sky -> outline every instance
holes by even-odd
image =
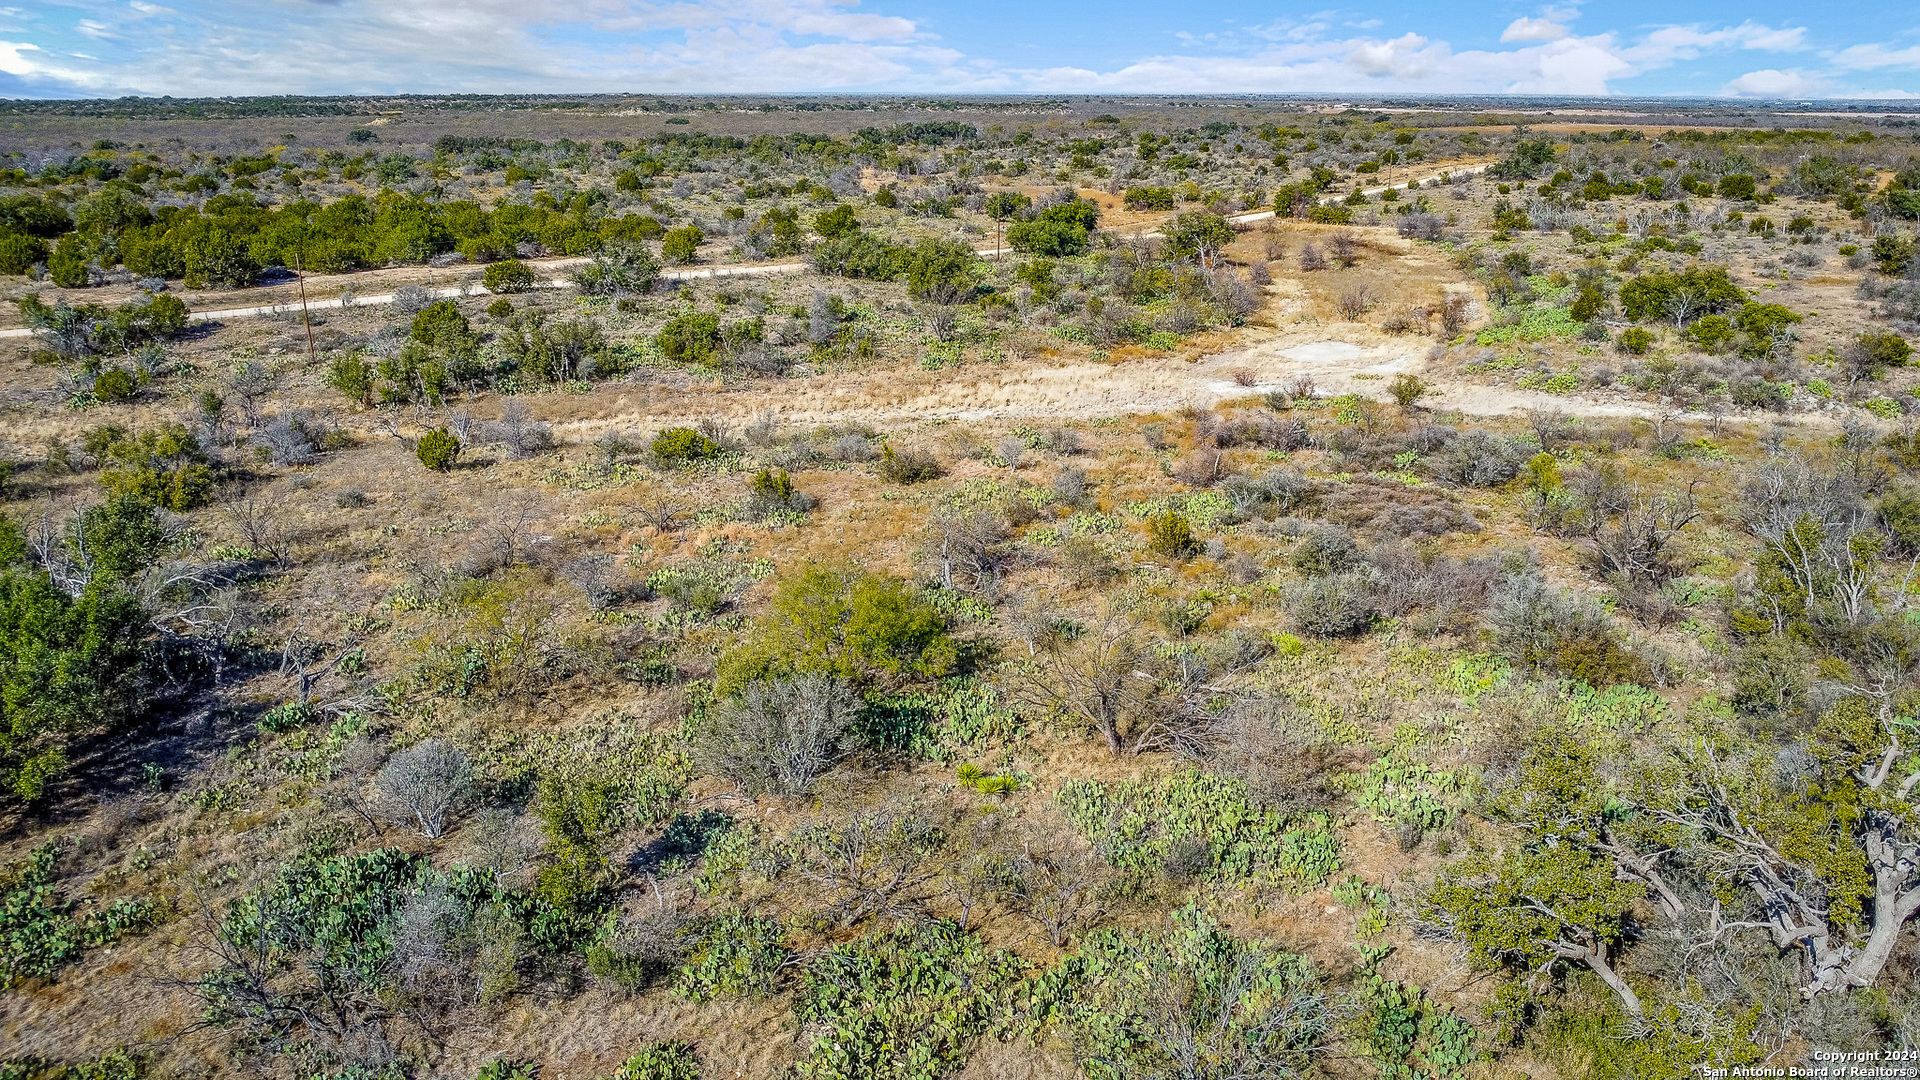
[[[1187,93],[1672,95],[1770,99],[1920,97],[1920,7],[1902,4],[1623,0],[1592,8],[1390,2],[1326,9],[1190,0],[633,0],[39,0],[29,6],[0,6],[0,98],[415,93]]]

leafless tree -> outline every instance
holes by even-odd
[[[813,345],[823,345],[831,341],[838,331],[839,321],[830,297],[825,291],[815,290],[812,296],[809,309],[808,338]]]
[[[1361,283],[1345,291],[1340,295],[1335,306],[1345,321],[1357,321],[1371,309],[1375,303],[1370,287]]]
[[[693,733],[690,742],[694,759],[706,770],[723,775],[749,794],[803,795],[845,755],[844,734],[860,712],[860,700],[846,681],[836,676],[802,675],[795,678],[752,682],[736,697],[712,709],[706,722]]]
[[[436,738],[431,738],[394,754],[375,777],[376,807],[388,820],[409,824],[425,837],[438,839],[467,798],[472,784],[471,766],[465,751]]]
[[[1344,268],[1351,268],[1358,263],[1359,242],[1353,234],[1345,232],[1337,232],[1328,239],[1328,251],[1334,261]]]
[[[662,489],[642,497],[632,507],[634,513],[641,521],[652,526],[662,534],[672,532],[691,511],[692,507],[688,499],[679,493],[668,489]]]
[[[1090,849],[1058,837],[1053,843],[1031,844],[1010,864],[1008,899],[1013,908],[1035,923],[1055,948],[1063,948],[1075,934],[1095,924],[1105,912],[1105,886],[1110,876],[1104,863]]]
[[[1315,722],[1285,697],[1249,696],[1238,699],[1221,714],[1211,733],[1206,755],[1213,767],[1244,782],[1251,797],[1263,805],[1296,810],[1322,810],[1337,797],[1338,760],[1336,750]]]
[[[475,563],[471,568],[479,574],[500,568],[510,567],[530,561],[536,541],[533,527],[544,515],[544,508],[530,492],[514,491],[482,518],[475,531],[478,550],[474,553]]]
[[[287,560],[293,534],[280,501],[268,497],[257,490],[246,490],[225,504],[223,512],[231,528],[244,545],[257,554],[283,566]]]
[[[1603,576],[1617,575],[1632,583],[1662,583],[1685,569],[1674,560],[1673,541],[1702,514],[1692,484],[1684,491],[1668,490],[1647,494],[1634,487],[1616,499],[1584,508],[1585,532],[1590,552]]]
[[[311,417],[302,410],[275,416],[259,429],[256,438],[267,448],[274,463],[285,465],[302,465],[311,463],[317,456],[318,450],[310,427]]]
[[[840,927],[849,928],[874,915],[888,913],[903,914],[923,901],[925,888],[939,876],[946,834],[918,808],[892,803],[881,808],[828,819],[796,830],[790,847],[797,875],[819,889],[818,896]]]
[[[1002,575],[1015,551],[1008,543],[1009,531],[1003,519],[989,512],[942,509],[929,522],[925,556],[934,566],[942,587],[966,589],[991,595],[997,593]]]
[[[500,420],[487,427],[488,440],[504,448],[511,457],[517,460],[533,457],[552,448],[555,444],[550,425],[534,419],[529,405],[518,399],[511,399],[503,403]]]
[[[1765,545],[1806,603],[1829,602],[1849,626],[1859,626],[1871,618],[1877,558],[1885,536],[1873,528],[1873,517],[1853,476],[1819,471],[1798,455],[1781,455],[1765,461],[1752,472],[1743,491],[1743,524]],[[1772,606],[1775,624],[1784,627],[1789,618],[1778,596],[1769,594],[1764,599]]]
[[[229,398],[239,403],[248,429],[258,428],[261,418],[261,406],[280,386],[280,378],[277,372],[255,361],[245,361],[222,380]]]
[[[589,552],[567,561],[558,567],[557,572],[560,577],[581,590],[587,599],[588,605],[592,610],[602,610],[613,604],[620,596],[619,577],[614,555],[602,552]]]

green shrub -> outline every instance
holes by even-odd
[[[457,461],[462,449],[461,441],[443,426],[424,433],[416,443],[416,455],[421,464],[431,470],[444,472],[450,470]]]
[[[50,249],[45,240],[36,237],[9,233],[0,236],[0,273],[13,275],[26,274],[36,264],[45,263],[50,255]]]
[[[412,340],[431,346],[451,347],[466,342],[473,337],[470,325],[453,300],[442,299],[434,302],[417,313],[411,323],[410,336]]]
[[[700,1080],[700,1067],[692,1046],[688,1042],[653,1042],[629,1058],[604,1080]]]
[[[814,1032],[793,1071],[807,1080],[937,1080],[964,1061],[976,1041],[1011,1004],[1011,996],[1021,983],[1022,964],[1015,954],[985,947],[978,938],[943,920],[912,924],[836,946],[807,966],[796,1008],[800,1021]]]
[[[1860,352],[1864,361],[1863,367],[1876,371],[1886,368],[1905,366],[1912,356],[1912,348],[1909,342],[1898,334],[1882,332],[1871,332],[1857,335],[1852,347]]]
[[[1179,258],[1195,258],[1202,250],[1217,254],[1234,240],[1235,234],[1232,225],[1221,216],[1205,210],[1189,210],[1176,216],[1166,230],[1169,255]]]
[[[880,478],[891,483],[908,485],[938,478],[945,472],[937,459],[930,451],[911,449],[904,452],[897,452],[888,444],[883,444],[881,457],[875,467]]]
[[[1233,882],[1260,880],[1304,889],[1322,883],[1339,868],[1338,842],[1321,813],[1295,815],[1251,802],[1244,782],[1187,768],[1164,777],[1106,783],[1079,779],[1063,785],[1056,798],[1070,820],[1115,869],[1136,873],[1158,873],[1190,850],[1201,858],[1206,875]]]
[[[667,231],[662,239],[662,254],[668,261],[685,264],[693,262],[697,258],[698,250],[705,239],[705,234],[699,228],[692,226],[685,226]]]
[[[83,515],[74,532],[93,539],[93,583],[76,599],[53,585],[46,573],[22,567],[0,568],[0,625],[9,629],[0,636],[0,782],[18,798],[36,800],[69,765],[67,746],[82,733],[115,730],[136,718],[143,706],[151,662],[146,649],[152,630],[137,600],[113,584],[144,569],[159,546],[159,537],[140,535],[139,527],[152,521],[150,504],[138,504],[145,516],[123,512],[134,501],[122,496]],[[132,533],[117,527],[124,519],[135,528]]]
[[[1160,187],[1134,187],[1126,190],[1124,197],[1125,204],[1128,209],[1138,211],[1171,211],[1175,205],[1174,194],[1170,188]]]
[[[118,368],[113,368],[105,371],[96,377],[93,386],[94,396],[104,403],[119,404],[130,402],[136,395],[138,384],[134,374]]]
[[[1148,518],[1147,524],[1149,549],[1166,557],[1181,560],[1189,558],[1199,550],[1199,545],[1193,535],[1190,523],[1186,517],[1173,510],[1168,510]]]
[[[531,267],[516,258],[490,263],[485,270],[484,285],[491,292],[499,294],[519,293],[531,290],[537,281]]]
[[[1080,949],[1032,981],[1033,1015],[1067,1027],[1091,1080],[1132,1080],[1143,1077],[1294,1077],[1314,1074],[1313,1060],[1329,1039],[1336,1017],[1324,984],[1307,959],[1231,935],[1212,917],[1191,906],[1173,913],[1169,928],[1163,932],[1099,930]],[[1415,1074],[1382,1071],[1382,1077],[1410,1077]]]
[[[75,915],[75,904],[60,898],[53,879],[59,850],[51,843],[34,848],[26,859],[0,872],[0,987],[11,987],[24,978],[50,980],[88,948],[109,944],[128,934],[146,930],[156,924],[164,911],[153,901],[120,899],[97,913]]]
[[[1419,400],[1427,394],[1430,388],[1426,381],[1410,373],[1400,373],[1390,382],[1388,389],[1390,395],[1402,410],[1413,408]]]
[[[810,565],[777,587],[769,611],[754,623],[743,642],[722,656],[716,671],[716,693],[728,697],[756,680],[789,678],[804,674],[831,675],[863,682],[883,677],[942,676],[957,666],[959,653],[938,611],[898,579],[851,568]]]
[[[515,310],[512,302],[503,297],[490,303],[486,309],[486,313],[491,317],[499,319],[504,319],[513,315]]]
[[[713,457],[721,452],[721,445],[691,428],[678,427],[666,429],[656,435],[651,444],[651,451],[656,458],[665,463],[681,463]]]
[[[678,316],[668,321],[656,335],[656,342],[666,359],[675,363],[698,364],[711,364],[724,340],[718,316],[708,313],[692,313]]]
[[[1640,327],[1630,327],[1623,331],[1619,339],[1619,346],[1621,350],[1633,355],[1646,355],[1653,342],[1653,334],[1647,329]]]
[[[1031,219],[1014,223],[1006,231],[1006,242],[1017,250],[1047,257],[1065,257],[1080,254],[1087,249],[1090,233],[1098,220],[1098,207],[1093,203],[1077,200],[1073,202],[1049,207]]]
[[[1727,317],[1718,315],[1708,315],[1697,320],[1686,330],[1685,335],[1704,351],[1715,352],[1732,342],[1735,336],[1731,322]]]
[[[72,555],[89,569],[89,585],[109,585],[130,582],[150,568],[168,541],[167,532],[159,520],[157,503],[136,494],[118,494],[82,512],[69,527],[68,547]]]
[[[1684,296],[1692,300],[1691,316],[1717,314],[1739,306],[1747,300],[1746,293],[1731,280],[1728,269],[1722,265],[1643,274],[1625,283],[1620,290],[1620,299],[1626,315],[1635,322],[1676,319],[1674,305]]]
[[[916,299],[931,299],[937,302],[949,303],[968,298],[974,292],[973,271],[979,260],[971,245],[964,242],[932,239],[923,239],[905,254],[905,269],[909,295]],[[1012,230],[1007,239],[1012,242]]]
[[[102,473],[101,484],[104,490],[115,496],[130,496],[178,512],[193,510],[204,504],[212,493],[214,483],[211,468],[205,464],[191,463],[167,470],[145,467],[108,470]]]
[[[47,261],[48,274],[54,284],[63,288],[83,288],[88,286],[90,279],[85,254],[77,234],[69,234],[59,240]]]

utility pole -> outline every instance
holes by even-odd
[[[295,253],[297,279],[302,307],[302,315],[309,347],[310,364],[316,362],[317,358],[310,316],[304,284],[304,273],[299,254]]]

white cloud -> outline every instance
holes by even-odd
[[[1022,69],[946,47],[912,19],[888,14],[880,0],[586,0],[561,8],[515,0],[317,0],[255,4],[214,0],[169,9],[161,0],[61,0],[87,16],[59,45],[31,30],[5,30],[20,43],[0,43],[0,70],[36,93],[174,94],[584,91],[739,92],[878,90],[977,92],[1384,93],[1609,94],[1617,83],[1712,53],[1806,51],[1806,28],[1757,24],[1664,26],[1633,35],[1575,34],[1569,24],[1581,14],[1572,7],[1549,7],[1507,24],[1500,47],[1458,51],[1447,41],[1413,32],[1374,32],[1377,20],[1345,21],[1352,13],[1309,11],[1264,25],[1175,34],[1175,55],[1147,56],[1103,71],[1075,65]],[[1723,93],[1769,96],[1839,94],[1835,80],[1798,69],[1752,71],[1726,84]],[[1862,69],[1920,66],[1920,51],[1858,46],[1834,55],[1835,65]],[[89,63],[72,50],[82,34],[99,42],[107,61]]]
[[[1728,82],[1722,92],[1727,95],[1772,98],[1826,96],[1832,87],[1828,80],[1796,70],[1761,69],[1744,74]]]
[[[1503,42],[1546,42],[1558,40],[1568,36],[1570,32],[1566,26],[1547,18],[1529,18],[1523,17],[1515,19],[1505,30],[1499,39]]]
[[[1890,50],[1879,44],[1863,44],[1841,50],[1832,57],[1832,62],[1840,67],[1851,70],[1875,70],[1883,68],[1920,68],[1920,46],[1897,50]]]
[[[1653,30],[1640,45],[1624,50],[1623,54],[1639,63],[1660,64],[1696,59],[1705,52],[1728,49],[1788,52],[1803,50],[1806,27],[1774,28],[1749,21],[1735,26],[1706,31],[1697,26],[1665,26]]]
[[[40,51],[39,47],[30,43],[0,41],[0,73],[16,76],[29,76],[35,73],[37,65],[23,53]]]

